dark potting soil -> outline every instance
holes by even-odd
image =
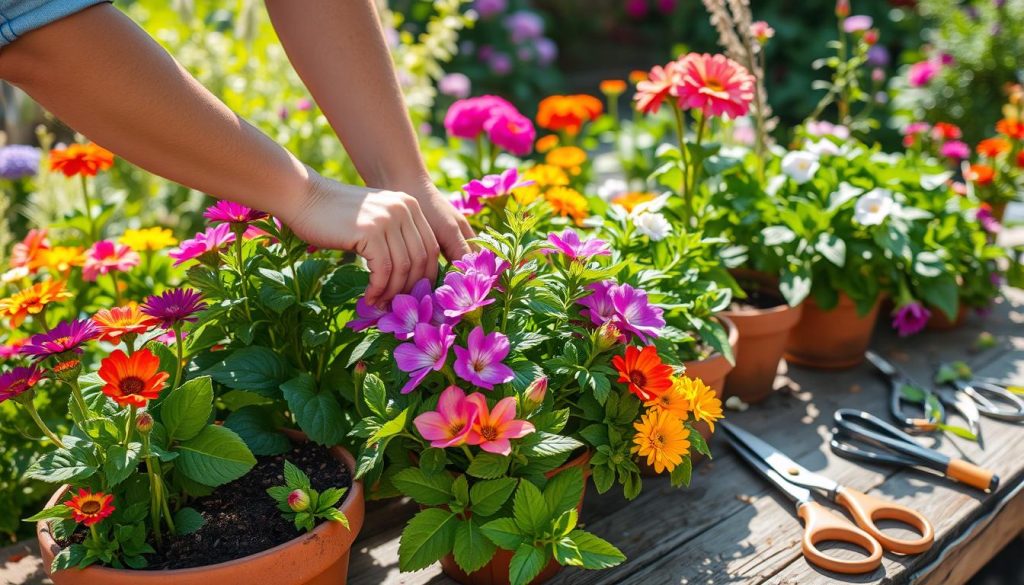
[[[256,466],[243,478],[218,488],[209,496],[198,499],[190,504],[201,513],[206,523],[193,534],[165,538],[163,550],[148,556],[148,570],[180,569],[210,565],[233,560],[264,551],[301,536],[294,524],[283,517],[275,502],[266,492],[267,488],[284,484],[283,467],[286,459],[304,471],[310,478],[312,487],[320,492],[331,487],[352,487],[351,472],[345,465],[333,458],[325,447],[309,442],[297,446],[283,455],[259,458]]]
[[[747,295],[746,299],[737,299],[732,302],[729,309],[739,311],[746,309],[768,309],[780,306],[786,303],[785,299],[777,293],[760,287],[755,284],[741,283],[742,288]]]

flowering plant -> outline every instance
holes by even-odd
[[[978,143],[975,149],[976,162],[970,165],[964,173],[964,177],[972,190],[974,197],[996,209],[996,219],[1001,219],[1002,210],[1008,202],[1019,200],[1024,189],[1024,89],[1019,84],[1011,87],[1008,102],[1003,108],[1004,117],[995,124],[996,135],[985,139]]]

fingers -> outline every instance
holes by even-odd
[[[381,299],[381,303],[387,303],[397,294],[401,293],[405,288],[407,278],[412,268],[412,261],[410,255],[410,246],[408,240],[403,233],[403,226],[397,222],[387,233],[386,237],[393,268],[388,280],[387,286]]]
[[[369,281],[365,296],[366,302],[372,306],[379,306],[382,302],[382,298],[387,288],[388,283],[393,270],[393,265],[386,237],[381,233],[367,242],[364,248],[360,253],[365,259],[370,272]]]
[[[431,228],[418,203],[414,201],[410,208],[415,226],[422,243],[423,255],[421,259],[422,265],[417,278],[407,283],[407,290],[422,278],[428,278],[432,283],[436,281],[438,270],[438,260],[440,253],[440,247],[432,229]],[[414,266],[417,266],[417,259],[414,259]]]
[[[466,254],[472,251],[466,239],[476,237],[467,220],[458,212],[452,209],[452,214],[456,216],[455,220],[456,224],[455,229],[448,229],[439,234],[439,242],[446,258],[451,261],[459,259]]]

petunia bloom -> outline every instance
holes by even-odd
[[[643,401],[653,400],[671,388],[673,384],[672,376],[673,370],[671,366],[663,363],[654,346],[646,346],[641,350],[633,346],[626,346],[625,356],[615,355],[612,359],[612,364],[619,373],[619,382],[627,383],[631,392]]]
[[[721,54],[713,55],[691,53],[679,58],[679,79],[670,92],[678,98],[680,106],[684,109],[699,109],[707,116],[724,116],[730,118],[736,118],[746,114],[754,97],[755,79],[744,67]]]
[[[202,301],[202,294],[192,288],[180,288],[166,291],[158,295],[150,295],[142,306],[141,312],[158,320],[163,328],[170,329],[183,322],[195,322],[197,318],[196,314],[206,308],[206,303]]]
[[[174,265],[177,266],[187,261],[198,259],[219,253],[225,247],[233,243],[236,237],[231,230],[231,224],[223,223],[213,227],[208,228],[203,232],[197,233],[194,238],[182,242],[178,248],[170,251],[168,255],[175,260]]]
[[[624,334],[631,333],[646,343],[649,339],[658,337],[661,328],[665,326],[662,308],[650,305],[646,293],[627,284],[617,284],[612,281],[602,281],[588,286],[592,293],[577,302],[587,308],[581,313],[591,319],[592,323],[599,326],[608,323],[614,325]]]
[[[440,371],[445,365],[449,351],[455,340],[455,336],[450,325],[444,324],[437,326],[422,323],[416,326],[412,341],[401,344],[394,350],[394,358],[400,370],[410,374],[410,378],[400,391],[404,394],[411,393],[431,371]]]
[[[516,397],[506,397],[499,401],[493,409],[489,409],[484,395],[479,393],[473,393],[465,399],[478,407],[477,418],[468,437],[468,444],[477,445],[486,452],[507,456],[511,453],[511,446],[510,439],[518,439],[536,431],[534,425],[528,421],[515,419],[516,411]]]
[[[17,367],[0,375],[0,403],[16,398],[33,387],[37,383],[42,379],[42,372],[34,367]]]
[[[113,504],[113,496],[100,492],[91,492],[85,489],[79,489],[78,494],[63,503],[70,509],[73,521],[90,527],[110,516],[116,508]]]
[[[392,299],[390,311],[384,314],[379,320],[377,325],[380,331],[386,333],[392,333],[398,340],[407,340],[412,337],[417,325],[424,323],[430,323],[434,315],[433,298],[428,295],[418,299],[410,294],[398,294]]]
[[[98,375],[105,383],[101,390],[107,396],[122,406],[144,407],[152,400],[158,398],[166,384],[169,374],[160,370],[160,359],[148,349],[140,349],[129,356],[119,349],[101,361]]]
[[[360,298],[356,303],[355,310],[356,314],[356,318],[349,321],[346,326],[355,331],[362,331],[371,327],[376,326],[381,318],[390,312],[387,310],[367,303],[364,298]]]
[[[50,169],[62,173],[67,177],[80,176],[95,176],[99,171],[111,168],[114,160],[113,153],[93,143],[87,144],[73,144],[66,148],[60,149],[54,149],[50,151]]]
[[[926,85],[938,74],[941,69],[941,64],[932,60],[926,60],[912,64],[909,69],[908,74],[908,82],[911,87],[919,88]]]
[[[552,232],[548,236],[548,241],[554,248],[543,250],[547,253],[560,252],[570,259],[585,261],[597,256],[607,256],[612,253],[606,241],[595,238],[589,238],[582,241],[577,232],[571,229],[566,229],[560,234]]]
[[[467,274],[456,272],[450,272],[445,276],[444,284],[435,291],[435,298],[446,317],[456,318],[495,302],[494,298],[487,298],[493,285],[493,278],[477,272],[471,272]]]
[[[859,197],[856,204],[854,219],[862,225],[869,226],[881,224],[891,213],[895,205],[891,191],[886,189],[876,188]]]
[[[456,386],[450,386],[441,393],[436,411],[426,412],[416,417],[413,422],[415,427],[423,438],[430,442],[431,447],[442,448],[457,446],[465,444],[473,427],[476,423],[479,409],[476,403],[467,400],[465,393]]]
[[[79,320],[63,321],[48,332],[33,335],[30,340],[22,349],[22,354],[40,359],[67,352],[82,353],[81,346],[88,341],[95,339],[99,336],[99,331],[94,322],[88,319]]]
[[[87,253],[82,272],[83,279],[88,282],[95,282],[99,276],[114,272],[127,272],[139,264],[141,260],[139,254],[128,246],[108,240],[102,240],[94,243]]]
[[[781,169],[785,175],[798,184],[803,184],[813,179],[820,167],[819,157],[809,152],[803,151],[791,151],[784,154],[781,164]]]
[[[503,363],[510,350],[510,344],[508,339],[504,334],[497,332],[486,334],[481,326],[477,326],[468,335],[466,348],[458,346],[454,348],[456,359],[454,366],[455,373],[467,382],[486,389],[491,390],[495,384],[501,384],[511,381],[514,377],[514,373],[511,368]]]
[[[100,339],[114,343],[119,343],[123,335],[136,335],[148,332],[158,321],[154,318],[143,313],[137,304],[133,303],[126,306],[99,310],[93,315],[92,320],[96,325],[101,335]]]
[[[893,314],[892,322],[892,326],[897,332],[899,336],[904,337],[916,334],[923,330],[927,324],[931,316],[931,312],[920,303],[915,301],[912,301],[897,308]]]
[[[247,224],[268,217],[269,214],[232,201],[221,200],[216,203],[205,210],[203,215],[207,219],[213,222],[222,222],[238,224]]]

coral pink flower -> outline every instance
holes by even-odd
[[[466,348],[456,346],[454,350],[456,355],[454,370],[462,379],[475,385],[489,390],[493,389],[493,385],[509,382],[514,378],[514,371],[502,362],[510,351],[510,343],[506,336],[498,332],[486,334],[481,326],[477,326],[468,335]]]
[[[685,109],[701,109],[705,115],[735,117],[746,115],[754,95],[754,78],[747,70],[737,63],[720,54],[713,55],[690,53],[680,58],[678,62],[680,80],[672,87],[671,94],[679,98],[680,106]]]
[[[125,272],[138,265],[141,260],[139,254],[126,245],[118,244],[109,240],[102,240],[95,243],[88,251],[82,272],[84,281],[93,282],[101,275],[105,275],[112,271]]]
[[[230,223],[224,223],[208,228],[203,232],[197,233],[194,238],[183,241],[178,248],[170,251],[169,256],[175,260],[174,265],[177,266],[185,262],[199,258],[207,254],[214,254],[235,241],[236,235],[232,232]]]
[[[756,21],[751,24],[750,29],[751,34],[760,44],[764,44],[775,35],[775,30],[765,21]]]
[[[48,240],[48,229],[31,229],[22,241],[13,245],[11,252],[10,264],[11,268],[30,267],[38,257],[46,250],[50,250],[50,244]]]
[[[516,409],[516,399],[512,397],[507,397],[499,401],[492,410],[488,409],[486,399],[482,393],[474,393],[465,398],[469,402],[474,403],[478,407],[477,418],[468,437],[468,443],[472,445],[478,445],[485,451],[505,456],[511,454],[511,446],[510,439],[521,438],[535,431],[534,425],[527,421],[515,419]]]
[[[665,66],[654,66],[647,75],[646,79],[638,82],[635,98],[637,110],[646,114],[658,112],[662,103],[669,95],[676,82],[678,74],[678,62],[671,62]]]
[[[416,417],[413,422],[422,437],[430,442],[432,447],[443,448],[457,446],[465,444],[476,422],[479,410],[477,404],[468,400],[464,392],[456,386],[450,386],[441,394],[436,411],[426,412]]]
[[[533,144],[536,137],[536,130],[531,120],[514,109],[503,109],[498,111],[484,122],[484,128],[490,141],[497,146],[517,156],[529,155],[533,148]]]
[[[908,82],[910,86],[918,88],[926,85],[938,74],[941,69],[941,64],[930,60],[926,60],[911,65],[908,72]]]
[[[487,121],[503,112],[510,111],[516,111],[515,106],[506,100],[497,96],[488,95],[455,101],[447,112],[444,121],[444,125],[449,135],[460,138],[474,139],[485,131],[484,125]]]
[[[866,31],[872,27],[873,23],[872,17],[865,15],[853,15],[844,20],[843,27],[844,31],[851,34]]]
[[[455,336],[450,325],[432,326],[434,325],[422,323],[416,326],[411,342],[407,342],[400,345],[394,350],[394,358],[400,370],[410,374],[410,380],[403,386],[401,393],[407,394],[417,387],[422,380],[432,371],[440,371],[444,366],[450,349],[455,340]]]

